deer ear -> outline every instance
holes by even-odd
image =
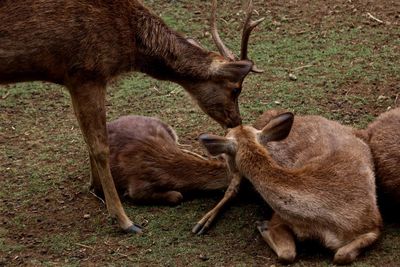
[[[196,40],[192,38],[188,37],[184,38],[191,44],[203,50],[205,50],[203,46]]]
[[[198,137],[200,142],[207,150],[212,156],[217,156],[224,153],[230,155],[234,155],[236,151],[236,147],[235,142],[231,140],[224,137],[216,136],[218,135],[206,134],[202,134]]]
[[[294,117],[293,113],[289,112],[285,112],[277,116],[270,120],[270,121],[261,131],[258,135],[259,141],[264,144],[271,141],[279,141],[285,139],[289,134],[293,125]]]
[[[267,110],[257,118],[255,122],[253,123],[253,127],[259,130],[263,129],[271,120],[279,115],[287,112],[286,110],[280,109],[270,109],[268,110]]]
[[[217,75],[228,79],[233,82],[241,82],[248,74],[252,68],[253,64],[253,62],[248,60],[242,60],[238,61],[228,62],[221,64],[221,65],[217,72]]]

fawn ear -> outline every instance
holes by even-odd
[[[279,141],[285,139],[289,134],[291,130],[293,123],[294,117],[293,113],[289,112],[285,112],[277,116],[270,120],[270,121],[261,131],[258,136],[260,143],[266,143],[272,141]]]
[[[248,60],[240,60],[238,61],[228,62],[221,64],[221,65],[217,72],[217,75],[228,79],[233,82],[241,82],[248,74],[252,68],[253,64],[253,62]]]
[[[206,134],[200,134],[199,138],[200,143],[203,145],[212,156],[217,156],[224,153],[230,155],[234,155],[236,151],[236,147],[235,142],[231,140],[224,137],[216,136],[218,135]]]
[[[271,120],[281,114],[289,112],[283,109],[270,109],[268,110],[267,110],[257,118],[255,122],[253,123],[253,127],[259,130],[263,129]]]

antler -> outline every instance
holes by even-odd
[[[253,13],[253,4],[252,0],[249,0],[248,5],[246,12],[246,17],[245,22],[243,28],[242,38],[241,45],[241,50],[240,59],[243,60],[248,60],[248,43],[250,35],[252,30],[262,22],[265,18],[262,18],[255,21],[251,20],[251,17]],[[254,64],[251,71],[257,73],[261,73],[264,71],[262,70],[257,68]]]
[[[247,55],[249,38],[252,30],[262,22],[265,18],[260,19],[252,22],[251,18],[253,11],[253,4],[252,0],[249,0],[246,12],[246,16],[242,34],[241,49],[240,60],[249,60]],[[228,49],[222,41],[219,35],[216,24],[216,18],[217,0],[213,0],[212,3],[211,18],[210,22],[211,26],[211,31],[212,37],[220,53],[226,58],[233,61],[238,60],[238,57],[233,54],[233,52]],[[250,71],[257,73],[263,72],[263,70],[259,69],[254,65]]]
[[[217,4],[217,0],[213,0],[212,3],[211,18],[210,22],[211,26],[211,31],[212,37],[219,51],[224,57],[229,59],[233,61],[237,60],[237,58],[225,45],[222,41],[219,35],[216,24],[216,14]]]

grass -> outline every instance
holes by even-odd
[[[221,194],[188,201],[177,207],[125,205],[127,213],[135,222],[146,224],[146,233],[142,236],[123,235],[108,218],[105,207],[87,192],[89,169],[85,146],[72,110],[68,93],[62,87],[47,83],[34,82],[9,85],[0,88],[0,265],[84,266],[93,264],[111,266],[231,266],[278,265],[276,257],[255,231],[254,222],[269,215],[263,204],[243,194],[223,215],[206,236],[194,236],[189,232],[194,223],[217,202]],[[260,13],[267,19],[251,38],[250,57],[266,72],[261,75],[251,75],[246,79],[240,101],[241,112],[245,122],[250,123],[266,109],[275,108],[289,109],[299,114],[318,114],[357,127],[363,127],[375,117],[389,107],[399,106],[400,80],[400,27],[393,13],[399,5],[387,0],[383,10],[378,3],[369,4],[361,3],[352,12],[351,3],[330,3],[332,13],[327,12],[323,1],[308,3],[281,3],[277,1],[267,2],[258,0],[254,3]],[[205,116],[190,100],[182,88],[172,83],[157,81],[139,73],[132,73],[110,85],[107,98],[108,121],[127,114],[138,114],[158,117],[175,128],[183,143],[194,144],[198,134],[206,131],[221,132],[218,125]],[[214,49],[205,25],[209,12],[208,3],[201,1],[154,1],[144,1],[172,27],[198,40],[209,49]],[[353,266],[394,266],[400,262],[398,224],[388,224],[378,244],[364,254]],[[240,26],[242,13],[235,12],[240,5],[230,0],[222,4],[218,15],[228,23],[220,22],[221,35],[229,47],[238,52],[239,42],[237,31]],[[331,266],[332,253],[323,249],[316,243],[298,245],[298,261],[291,266]],[[366,10],[392,24],[374,23],[364,16]],[[296,74],[297,80],[289,80],[289,73]]]

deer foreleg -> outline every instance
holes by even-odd
[[[109,149],[107,136],[106,123],[105,98],[105,84],[92,82],[88,82],[83,84],[78,84],[78,86],[69,86],[69,90],[71,95],[74,111],[77,118],[86,143],[88,146],[89,154],[92,161],[91,167],[93,179],[98,175],[105,197],[107,208],[111,216],[116,218],[121,228],[127,232],[141,232],[141,228],[133,224],[131,220],[127,217],[121,203],[112,178],[110,170],[109,157]]]
[[[196,234],[200,235],[206,232],[218,214],[220,213],[221,209],[225,207],[227,203],[237,195],[242,179],[240,175],[234,175],[232,180],[225,193],[224,196],[220,202],[210,211],[193,227],[192,232]]]
[[[285,263],[289,263],[293,262],[296,256],[296,249],[294,237],[292,232],[288,226],[282,222],[278,215],[274,214],[270,221],[264,221],[258,223],[257,227],[261,235],[270,247],[277,255],[280,261]]]

